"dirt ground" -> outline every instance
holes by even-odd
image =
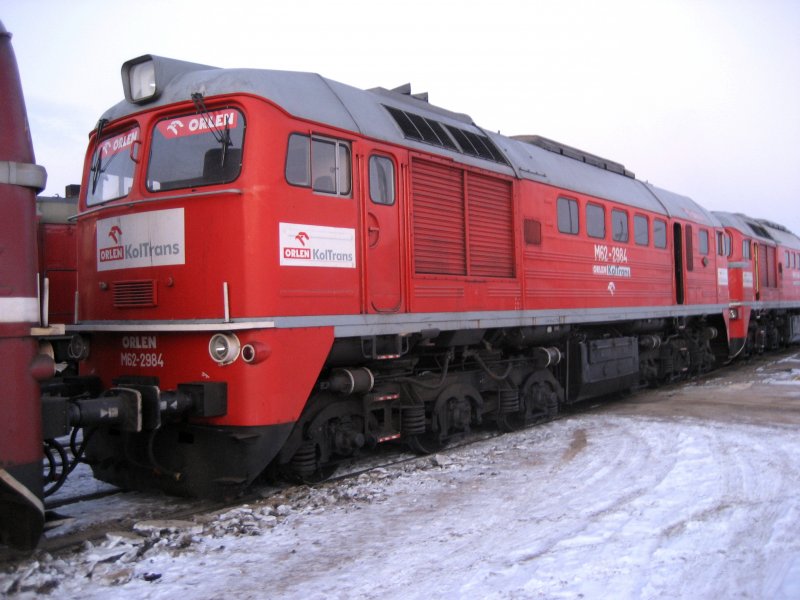
[[[736,423],[792,426],[800,423],[800,354],[794,349],[775,356],[753,358],[749,361],[724,367],[696,382],[675,384],[655,390],[645,390],[597,408],[612,414],[670,418],[694,418]]]

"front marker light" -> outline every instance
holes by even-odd
[[[81,361],[88,358],[90,348],[88,339],[78,334],[72,336],[68,348],[68,355],[72,360]]]
[[[209,352],[212,359],[220,365],[226,365],[231,363],[237,359],[240,353],[241,345],[238,339],[235,335],[226,333],[217,333],[210,338],[209,347]]]
[[[735,320],[739,318],[739,313],[738,308],[734,307],[730,307],[729,310],[729,319],[731,320]]]

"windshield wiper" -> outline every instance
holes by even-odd
[[[99,177],[103,170],[101,167],[102,163],[102,146],[100,146],[100,139],[105,126],[109,120],[101,118],[98,122],[97,127],[97,132],[95,137],[97,148],[95,158],[90,170],[93,174],[92,183],[92,194],[96,193],[96,189],[99,179]]]
[[[205,119],[210,131],[216,140],[221,146],[221,154],[220,167],[224,167],[227,153],[228,147],[232,145],[230,135],[230,124],[226,115],[224,120],[225,124],[224,131],[220,131],[214,123],[211,115],[205,104],[202,93],[196,92],[191,94],[191,98],[197,112]]]

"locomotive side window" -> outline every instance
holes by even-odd
[[[370,198],[375,204],[392,205],[395,203],[395,188],[394,165],[393,161],[387,157],[374,155],[369,160]]]
[[[599,238],[605,238],[605,211],[603,207],[595,204],[590,203],[586,205],[587,233],[590,237]]]
[[[612,237],[614,241],[624,242],[628,242],[629,238],[628,223],[628,216],[626,212],[616,209],[612,209]]]
[[[97,145],[91,163],[88,185],[87,202],[89,206],[109,201],[126,196],[132,187],[135,164],[134,157],[135,148],[140,139],[140,131],[137,126],[124,132],[105,139]]]
[[[578,204],[576,200],[564,198],[558,198],[557,205],[558,227],[559,231],[563,233],[578,234],[579,228]]]
[[[655,219],[653,223],[653,230],[654,244],[656,248],[667,248],[667,225],[665,221],[660,219]]]
[[[634,215],[634,232],[635,244],[645,246],[649,245],[649,226],[648,217],[641,215]]]
[[[177,117],[169,117],[158,122],[153,130],[151,153],[147,174],[147,186],[150,191],[161,191],[226,183],[236,180],[241,170],[245,122],[242,113],[235,109],[227,108],[208,112],[204,110],[198,113]]]
[[[731,236],[729,234],[722,232],[717,232],[717,247],[718,255],[727,257],[731,256],[732,246]]]
[[[748,260],[751,258],[751,240],[743,240],[742,247],[742,255],[743,259]]]
[[[698,231],[699,251],[700,255],[704,256],[709,254],[709,235],[708,230],[702,229]]]
[[[341,196],[349,196],[351,191],[351,170],[350,149],[346,142],[325,138],[311,137],[299,134],[292,134],[289,138],[285,171],[286,179],[290,184],[303,187],[310,187],[316,192]]]

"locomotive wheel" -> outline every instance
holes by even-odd
[[[538,422],[544,421],[557,415],[559,402],[563,396],[561,387],[549,371],[540,371],[530,375],[525,381],[521,389],[519,398],[520,410],[516,412],[502,415],[498,419],[498,427],[502,430],[508,432],[518,430]]]
[[[324,463],[320,461],[317,444],[310,440],[303,443],[289,462],[286,469],[286,476],[301,483],[314,484],[319,483],[328,479],[332,476],[336,469],[335,463]]]
[[[451,441],[468,433],[475,413],[473,408],[477,408],[483,403],[479,393],[469,386],[454,385],[447,388],[440,394],[433,407],[430,417],[430,429],[422,434],[408,436],[406,441],[413,451],[420,454],[429,454],[437,452],[447,446]]]
[[[318,483],[331,477],[337,469],[339,461],[356,455],[364,448],[373,446],[376,439],[377,424],[374,417],[370,415],[364,416],[362,408],[356,401],[336,401],[325,403],[329,398],[321,398],[320,407],[308,421],[305,430],[305,439],[299,446],[286,466],[287,476],[305,483]]]
[[[440,440],[437,435],[431,433],[408,436],[406,441],[410,449],[414,452],[421,455],[433,454],[444,448],[447,444]]]

